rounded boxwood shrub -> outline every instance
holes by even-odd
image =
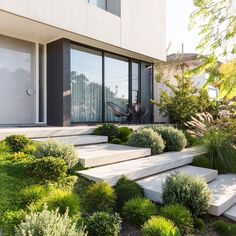
[[[90,216],[86,222],[86,228],[88,231],[88,235],[91,236],[118,236],[119,233],[121,228],[121,223],[122,221],[119,215],[120,214],[114,213],[116,214],[110,214],[106,212],[97,212]]]
[[[53,157],[43,157],[45,158],[40,158],[36,160],[30,164],[28,169],[31,175],[36,177],[38,180],[43,181],[57,181],[66,176],[67,168],[67,166],[64,160]]]
[[[155,217],[151,217],[144,225],[142,229],[142,235],[145,236],[181,236],[179,229],[169,220],[163,217],[159,216],[153,216]]]
[[[5,138],[5,142],[10,148],[12,152],[21,152],[27,145],[30,141],[26,136],[22,135],[12,135],[10,136],[9,136]]]
[[[108,212],[112,210],[115,206],[116,199],[116,195],[114,190],[109,184],[105,183],[94,183],[96,184],[92,184],[88,189],[86,193],[86,203],[85,201],[87,211],[92,212],[102,211],[106,211]]]
[[[26,216],[24,221],[23,221],[16,227],[15,228],[15,234],[13,235],[20,236],[24,236],[29,235],[36,236],[40,235],[45,236],[53,235],[68,236],[86,236],[87,234],[84,228],[82,227],[77,228],[76,225],[68,215],[68,211],[66,211],[64,215],[59,214],[58,209],[54,211],[50,211],[45,207],[42,212],[33,212]]]
[[[74,167],[78,162],[79,160],[78,153],[74,146],[73,145],[65,144],[60,143],[56,141],[50,140],[51,141],[43,142],[39,143],[37,149],[36,156],[39,157],[46,157],[50,156],[59,158],[64,160],[68,166],[68,169],[70,169]]]
[[[140,226],[145,222],[152,216],[156,215],[157,213],[157,208],[155,204],[149,200],[145,198],[134,198],[125,203],[124,207],[123,208],[123,213],[124,217],[130,224]]]
[[[225,222],[222,220],[217,220],[219,221],[215,221],[212,225],[214,230],[218,233],[223,236],[235,236],[236,234],[236,224],[229,223]]]
[[[165,145],[163,140],[161,136],[153,131],[152,129],[148,129],[146,128],[133,133],[128,137],[128,141],[127,143],[128,145],[136,147],[151,148],[152,155],[158,154],[163,152]]]
[[[164,204],[175,204],[177,203],[182,205],[189,209],[192,213],[192,214],[196,216],[201,215],[206,213],[208,208],[210,204],[211,196],[208,186],[206,182],[203,178],[199,177],[191,176],[178,172],[176,172],[167,177],[162,187],[163,189],[163,194],[162,199],[163,197]]]
[[[118,138],[116,138],[112,140],[111,143],[114,144],[122,144],[122,141]]]
[[[128,127],[120,127],[118,131],[118,136],[117,136],[122,142],[126,143],[128,140],[128,136],[133,133],[133,129],[132,129]]]
[[[161,136],[165,142],[165,150],[168,151],[179,151],[185,148],[187,144],[187,141],[185,135],[182,131],[175,128],[171,126],[156,125],[152,127],[154,131],[161,135]]]
[[[116,125],[112,124],[105,124],[104,125],[97,127],[94,131],[94,133],[95,135],[99,135],[108,136],[108,140],[109,142],[115,138],[117,138],[118,137],[119,129]]]
[[[177,227],[179,228],[181,233],[184,234],[189,234],[193,232],[193,218],[191,213],[188,209],[183,206],[178,204],[173,204],[175,205],[167,205],[162,208],[161,209],[161,215],[168,219],[169,219],[174,222]]]
[[[195,218],[194,221],[194,228],[200,231],[203,231],[205,229],[205,225],[204,221],[200,218]]]
[[[117,203],[118,209],[121,209],[127,201],[128,201],[134,198],[140,197],[140,198],[144,197],[144,193],[142,188],[135,182],[131,180],[130,180],[126,177],[122,177],[118,182],[116,186],[117,199]]]

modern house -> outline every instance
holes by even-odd
[[[146,123],[153,121],[153,108],[149,100],[154,96],[153,83],[154,68],[153,63],[166,60],[165,50],[165,0],[133,0],[16,0],[0,0],[0,125],[9,126],[35,126],[39,125],[60,126],[70,126],[74,124],[88,123],[112,122],[116,120],[105,104],[110,101],[124,107],[137,103],[142,103],[148,108],[148,112],[144,119]]]

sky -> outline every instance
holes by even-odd
[[[180,52],[182,52],[182,42],[184,45],[184,52],[187,53],[192,53],[196,52],[196,47],[200,41],[200,37],[198,35],[197,30],[191,31],[188,30],[188,28],[190,20],[190,16],[194,9],[193,0],[167,0],[167,38],[166,43],[167,41],[167,48],[170,42],[171,46],[168,52],[168,54]]]

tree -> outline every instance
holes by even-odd
[[[236,0],[194,0],[194,4],[196,9],[192,14],[190,28],[198,27],[202,38],[197,48],[200,52],[200,55],[206,54],[210,56],[203,56],[203,64],[199,67],[190,71],[185,75],[190,77],[194,74],[201,73],[207,69],[211,71],[209,78],[208,83],[217,85],[220,89],[220,97],[230,99],[236,97]],[[219,67],[219,60],[223,59],[224,63]]]

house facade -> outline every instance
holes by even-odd
[[[153,63],[165,60],[165,0],[134,0],[26,0],[0,0],[0,126],[33,125],[68,126],[75,124],[86,123],[114,122],[115,118],[105,104],[111,102],[123,107],[141,102],[149,109],[145,119],[146,123],[152,122],[154,118],[153,108],[150,102],[154,95],[153,84],[154,71]]]

